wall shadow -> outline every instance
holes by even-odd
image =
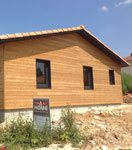
[[[0,123],[4,121],[4,116],[5,118],[4,111],[4,45],[6,44],[0,44]]]
[[[4,110],[0,110],[0,123],[4,122],[5,116]]]
[[[95,47],[94,45],[94,50],[89,50],[86,45],[90,43],[89,42],[77,33],[73,33],[69,34],[64,34],[52,36],[47,37],[43,37],[35,39],[30,39],[18,41],[15,41],[9,42],[5,44],[5,52],[4,61],[14,60],[16,59],[38,55],[42,53],[50,53],[50,52],[62,49],[70,48],[74,46],[78,46],[79,47],[90,54],[90,55],[96,59],[97,59],[105,65],[107,65],[110,69],[111,67],[111,65],[109,65],[108,60],[105,60],[104,62],[103,56],[101,58],[95,51]],[[106,55],[107,54],[104,54],[100,49],[100,53],[102,53],[102,55]],[[120,73],[115,70],[119,75]],[[112,58],[111,61],[114,61]],[[109,60],[109,56],[107,56],[108,58]],[[13,49],[13,54],[12,52]],[[14,52],[15,50],[15,54]],[[117,64],[116,62],[115,64]]]

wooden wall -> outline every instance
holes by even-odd
[[[4,59],[3,61],[4,57],[3,52],[3,46],[5,45],[1,44],[0,47],[0,110],[4,108],[4,101],[3,103],[4,97],[3,98],[4,93],[4,89],[3,84],[4,84],[4,80],[3,75],[4,77],[4,70],[3,72],[4,66]]]
[[[14,42],[8,42],[5,47],[4,66],[5,81],[4,85],[5,95],[5,109],[11,109],[32,108],[33,98],[37,97],[44,98],[46,97],[50,99],[50,106],[64,106],[68,104],[75,105],[103,104],[122,103],[121,81],[120,74],[120,69],[119,65],[91,44],[76,33],[71,34],[59,35],[55,36],[42,38],[38,39],[33,39]],[[45,59],[51,61],[51,89],[36,89],[36,58]],[[83,65],[88,66],[92,66],[93,68],[94,90],[84,90],[83,77]],[[115,69],[115,85],[109,85],[109,76],[108,69]]]

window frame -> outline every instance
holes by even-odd
[[[50,60],[41,59],[37,58],[36,61],[36,88],[43,89],[50,89],[51,87],[51,65]],[[45,64],[46,78],[46,83],[41,85],[42,84],[38,84],[37,81],[37,62],[41,62]]]
[[[83,80],[84,84],[83,82],[84,86],[84,89],[87,90],[94,90],[94,86],[93,73],[93,68],[90,66],[83,66]],[[90,69],[90,76],[91,82],[90,80],[91,84],[90,82],[91,85],[89,86],[85,85],[85,80],[84,73],[84,69]]]
[[[115,85],[115,79],[114,70],[109,69],[109,84],[111,85]],[[111,79],[111,77],[112,78],[112,82]],[[112,77],[111,76],[112,74]]]

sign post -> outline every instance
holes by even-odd
[[[33,101],[33,120],[35,129],[40,129],[44,128],[45,124],[46,126],[47,124],[50,129],[50,112],[49,103],[49,99],[47,98],[34,98]]]

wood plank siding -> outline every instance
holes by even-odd
[[[4,70],[3,72],[4,68],[4,57],[3,52],[4,54],[3,49],[4,47],[3,46],[5,45],[1,44],[0,47],[0,109],[3,109],[4,107],[4,101],[3,103],[4,97],[4,80],[3,75],[4,77]]]
[[[46,37],[35,39],[8,42],[5,44],[4,55],[4,96],[4,109],[13,109],[32,108],[33,98],[37,97],[44,98],[46,97],[50,99],[50,104],[52,107],[69,105],[109,104],[122,102],[121,81],[120,72],[120,68],[118,64],[109,57],[95,47],[86,40],[76,33]],[[36,88],[36,58],[50,60],[51,66],[51,89],[40,89]],[[93,67],[93,72],[94,90],[84,90],[83,75],[83,65]],[[114,70],[115,74],[115,85],[109,85],[109,69]],[[2,56],[2,52],[0,50],[0,56]],[[3,91],[1,87],[0,92]],[[0,60],[0,65],[2,62]],[[1,102],[0,105],[1,108]]]

